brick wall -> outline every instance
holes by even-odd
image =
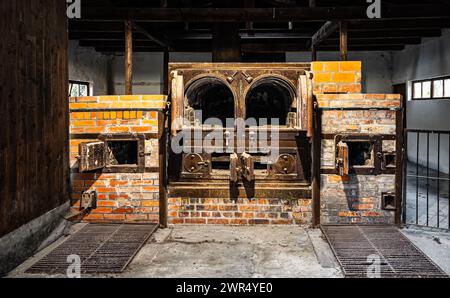
[[[288,225],[293,224],[302,225],[311,223],[311,199],[286,200],[280,199],[251,199],[195,198],[168,198],[169,208],[169,223],[174,224],[210,224],[233,225],[256,225],[260,224],[271,225]]]
[[[84,217],[84,221],[95,222],[159,222],[159,180],[157,172],[131,173],[105,173],[101,171],[82,173],[78,172],[78,147],[81,142],[98,141],[95,136],[99,134],[131,133],[144,134],[156,134],[158,130],[158,111],[148,109],[160,109],[165,106],[166,96],[156,95],[135,95],[131,96],[102,96],[70,98],[70,131],[71,137],[70,146],[71,184],[72,189],[71,196],[72,207],[75,212],[79,210],[81,194],[88,190],[97,190],[98,208],[91,210],[90,214]],[[158,168],[158,139],[146,137],[145,142],[145,168]]]
[[[394,211],[382,210],[381,197],[383,192],[395,192],[395,174],[379,174],[375,175],[351,174],[342,177],[336,174],[321,174],[321,202],[320,206],[321,212],[321,223],[325,224],[348,223],[394,223]],[[341,134],[390,135],[395,139],[382,140],[382,150],[389,152],[395,151],[396,119],[396,110],[401,107],[401,95],[385,94],[363,94],[359,93],[337,94],[322,94],[315,94],[319,106],[322,110],[322,134],[334,135]],[[322,139],[321,158],[321,165],[322,171],[335,168],[335,139]],[[330,69],[323,61],[320,69]]]
[[[334,61],[330,62],[311,62],[311,68],[314,75],[313,81],[314,91],[315,94],[330,93],[360,93],[362,89],[361,86],[361,61]]]

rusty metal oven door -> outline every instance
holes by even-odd
[[[172,138],[182,131],[188,134],[183,141],[184,153],[172,155],[170,169],[173,179],[189,181],[204,181],[219,180],[231,182],[278,181],[286,180],[308,182],[310,178],[311,149],[309,140],[306,135],[307,124],[307,98],[311,93],[306,69],[291,66],[275,68],[245,64],[223,64],[198,67],[177,64],[171,66],[171,90]]]

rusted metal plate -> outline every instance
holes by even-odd
[[[285,181],[279,181],[273,180],[269,182],[265,180],[258,180],[252,181],[252,187],[250,188],[241,181],[230,183],[229,178],[225,180],[220,181],[216,180],[209,180],[182,182],[171,182],[169,185],[169,197],[184,197],[207,198],[260,198],[301,199],[307,199],[311,198],[311,188],[308,184]]]
[[[254,172],[254,165],[253,158],[250,154],[246,153],[243,153],[241,156],[241,161],[242,177],[247,181],[253,181],[255,177]]]
[[[103,168],[106,164],[105,159],[105,144],[102,140],[97,142],[93,142],[81,143],[79,145],[79,168],[80,172],[90,171]]]
[[[136,254],[157,228],[157,224],[89,224],[70,237],[46,256],[31,267],[25,272],[30,273],[65,274],[69,265],[67,258],[71,255],[79,255],[81,263],[81,273],[118,273],[123,272]]]
[[[337,162],[340,176],[344,176],[349,174],[349,158],[348,145],[342,141],[338,143],[337,147],[338,155]]]
[[[367,277],[372,274],[376,274],[375,270],[379,270],[379,277],[390,278],[422,278],[439,277],[444,278],[448,276],[422,252],[394,226],[388,226],[334,225],[323,225],[322,229],[346,277],[363,278]]]
[[[279,156],[274,164],[270,166],[271,172],[274,175],[281,175],[292,174],[296,172],[297,170],[297,160],[295,155],[289,154],[283,154]]]

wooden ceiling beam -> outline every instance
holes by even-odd
[[[220,19],[220,22],[286,22],[298,20],[309,21],[350,20],[367,20],[367,6],[309,7],[253,8],[129,8],[107,7],[88,7],[83,7],[83,20],[111,21],[118,21],[126,19],[131,19],[135,21],[148,22],[216,22]],[[433,18],[431,19],[448,18],[450,15],[450,11],[446,5],[440,5],[429,4],[425,5],[394,5],[396,6],[384,5],[381,8],[382,20]]]
[[[348,50],[351,51],[396,51],[404,49],[404,45],[349,45]],[[250,48],[248,47],[243,47],[242,53],[269,53],[286,52],[290,52],[309,51],[306,47],[301,48],[300,46],[280,49],[278,52],[274,49],[270,49],[270,50],[255,46]],[[99,46],[94,48],[99,52],[113,52],[124,53],[124,46],[111,47]],[[134,52],[164,52],[164,49],[160,47],[143,47],[135,46],[133,49]],[[318,51],[328,51],[339,52],[339,47],[325,46],[327,47],[319,47]],[[190,52],[194,51],[190,48],[182,47],[184,48],[175,48],[174,51],[177,52]],[[209,49],[204,47],[195,49],[195,52],[202,52],[209,53],[212,51]]]
[[[284,48],[287,51],[304,50],[308,49],[306,41],[302,43],[298,41],[292,42],[275,43],[274,45],[261,41],[259,42],[243,43],[242,47],[246,50],[254,50],[257,48],[261,48],[267,51],[273,50],[276,52],[282,52]],[[411,37],[405,38],[391,38],[369,39],[359,38],[349,39],[348,42],[349,46],[358,45],[356,46],[371,45],[394,45],[417,44],[421,43],[421,38]],[[118,47],[122,46],[124,41],[118,40],[82,40],[78,42],[80,46],[95,47]],[[200,51],[210,48],[210,41],[206,41],[201,43],[195,42],[178,43],[175,48],[182,49],[189,49],[195,51],[195,47],[198,46]],[[150,47],[158,49],[165,48],[149,40],[143,41],[134,41],[133,46],[135,47]],[[339,44],[339,39],[328,39],[320,44],[320,46],[327,47],[337,47]],[[172,49],[176,51],[178,49]]]
[[[348,38],[351,42],[352,39],[372,39],[405,38],[437,37],[441,36],[441,29],[424,29],[422,30],[388,30],[366,31],[349,31]],[[88,32],[84,33],[78,32],[71,32],[69,35],[69,39],[74,40],[97,40],[101,41],[112,40],[124,40],[123,33],[117,32]],[[188,38],[190,35],[186,35],[184,39],[182,35],[176,35],[172,37],[172,43],[177,43],[193,41],[201,42],[202,41],[208,41],[212,40],[206,36],[201,37],[194,34],[192,39]],[[290,40],[298,41],[299,40],[310,40],[307,35],[300,34],[295,37],[295,35],[281,35],[277,38],[277,42],[284,42]],[[242,42],[256,42],[259,40],[274,39],[273,35],[256,35],[250,38],[243,37]],[[133,41],[141,41],[154,40],[140,32],[135,32],[133,36]],[[340,36],[335,32],[326,39],[335,40]],[[159,42],[158,45],[165,46],[166,42]]]
[[[327,21],[312,37],[310,43],[310,47],[315,47],[325,40],[339,29],[339,22],[335,21]]]
[[[153,34],[150,34],[146,29],[139,25],[135,22],[132,22],[132,25],[134,29],[147,37],[147,38],[161,46],[167,48],[170,52],[172,49],[172,47],[170,43],[167,38],[161,38],[157,37]]]
[[[395,29],[400,30],[450,28],[450,18],[446,19],[426,19],[404,20],[383,20],[381,21],[370,19],[362,21],[349,21],[349,31],[374,30],[384,30]],[[105,22],[97,21],[75,20],[69,20],[69,32],[123,32],[123,22]],[[253,33],[278,34],[287,33],[295,33],[300,31],[297,29],[292,30],[272,29],[268,27],[265,29],[253,28],[252,30],[242,29],[240,30],[241,34],[250,32]],[[310,31],[316,28],[317,24],[312,22],[303,22],[299,21],[294,23],[295,27],[305,29],[302,31]],[[159,30],[162,26],[165,30],[165,32],[171,32],[181,34],[175,30],[178,24],[172,23],[168,24],[153,26],[155,30]],[[190,30],[193,34],[209,32],[209,30]],[[151,27],[152,27],[152,24],[147,24]]]

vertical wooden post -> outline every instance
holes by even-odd
[[[131,20],[126,20],[125,23],[125,94],[128,95],[132,95],[132,66],[133,44],[132,31],[133,29]]]
[[[169,72],[168,68],[169,60],[169,52],[166,48],[163,55],[163,93],[164,95],[168,95],[169,91]]]
[[[311,60],[313,61],[317,61],[317,51],[316,46],[312,45],[314,46],[311,46]]]
[[[255,6],[255,0],[244,0],[244,7],[247,8],[254,8]],[[253,30],[253,22],[246,22],[246,30],[250,30],[249,31]]]
[[[314,121],[314,126],[312,140],[312,152],[313,156],[312,161],[312,226],[316,227],[320,225],[320,194],[321,166],[321,119],[322,115],[319,107],[315,106],[313,119]]]
[[[404,204],[403,199],[403,179],[406,169],[404,164],[405,152],[404,148],[405,146],[404,140],[405,132],[403,115],[403,111],[404,107],[396,112],[396,149],[396,156],[395,187],[395,198],[396,202],[395,221],[396,225],[400,226],[402,222],[402,204]]]
[[[159,222],[161,228],[167,228],[168,222],[168,212],[167,189],[167,157],[166,155],[168,146],[167,137],[167,123],[166,110],[158,111],[158,127],[159,161]]]
[[[341,21],[340,24],[340,57],[342,61],[346,61],[347,60],[348,50],[347,52],[348,38],[348,29],[347,22],[343,21]]]
[[[239,23],[212,23],[212,62],[240,62],[242,57],[241,52],[241,40],[239,32]],[[213,7],[222,8],[232,7],[233,1],[227,0],[213,0]]]
[[[212,26],[213,37],[212,42],[212,62],[241,62],[241,39],[239,33],[239,23],[214,23]]]

